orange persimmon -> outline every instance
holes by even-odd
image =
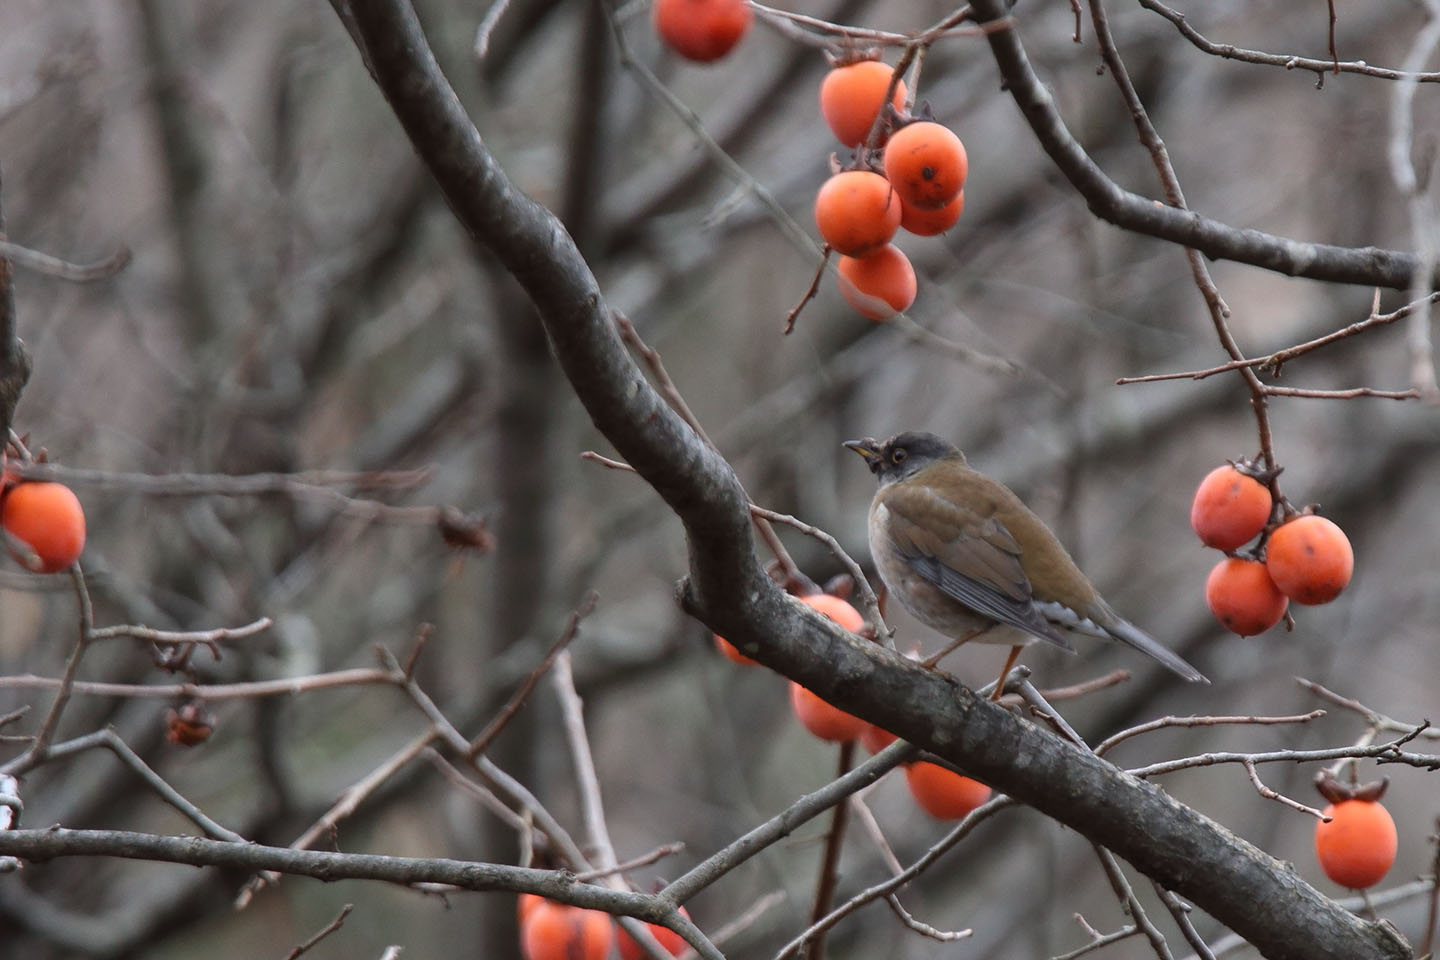
[[[1343,531],[1332,521],[1317,515],[1304,515],[1288,521],[1273,531],[1266,547],[1266,566],[1270,576],[1280,591],[1297,603],[1312,605],[1328,603],[1341,593],[1348,584],[1353,573],[1354,563],[1353,549]]]

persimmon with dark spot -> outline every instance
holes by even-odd
[[[1205,591],[1207,605],[1220,623],[1232,632],[1242,636],[1252,636],[1268,630],[1280,621],[1288,607],[1288,598],[1276,587],[1263,563],[1246,558],[1228,557],[1215,566],[1207,579]]]
[[[815,203],[815,219],[820,235],[837,252],[846,256],[857,257],[887,245],[899,227],[901,219],[901,201],[884,177],[872,172],[856,170],[838,173],[826,180],[818,192]]]
[[[1227,552],[1237,549],[1252,540],[1263,530],[1270,518],[1273,502],[1270,490],[1255,478],[1228,464],[1213,469],[1202,479],[1193,498],[1191,512],[1191,525],[1204,545]]]
[[[1283,524],[1272,532],[1266,547],[1266,566],[1270,576],[1281,592],[1297,603],[1311,605],[1329,603],[1347,587],[1353,573],[1354,559],[1352,547],[1341,528],[1327,518],[1312,514],[1300,516]]]
[[[922,209],[937,209],[945,206],[955,199],[963,188],[968,175],[968,155],[960,138],[947,127],[932,121],[919,121],[907,125],[894,132],[885,148],[884,163],[885,175],[905,204]]]

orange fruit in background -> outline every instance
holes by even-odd
[[[1273,502],[1270,490],[1256,479],[1227,464],[1212,470],[1201,480],[1192,502],[1191,525],[1204,545],[1228,552],[1246,544],[1261,532],[1270,518]]]
[[[820,87],[820,109],[828,125],[838,140],[849,147],[855,147],[864,142],[877,116],[883,107],[893,71],[891,67],[879,61],[868,60],[834,68],[827,74]],[[903,80],[897,83],[891,102],[896,111],[902,110],[906,94],[906,87]],[[883,133],[878,140],[881,145],[885,142]]]
[[[520,936],[522,952],[525,960],[605,960],[615,940],[613,919],[604,912],[579,908],[543,899],[539,904],[528,907],[521,925]]]
[[[1398,846],[1397,828],[1388,812],[1379,802],[1351,799],[1327,806],[1323,812],[1331,821],[1317,823],[1315,834],[1315,849],[1321,868],[1331,880],[1340,885],[1353,889],[1365,889],[1380,882],[1394,863]]]
[[[914,302],[918,288],[916,275],[910,262],[903,252],[893,245],[887,244],[861,257],[842,256],[836,265],[839,277],[838,286],[843,298],[859,313],[877,322],[887,322],[897,313],[907,310]]]
[[[846,742],[858,739],[868,725],[867,722],[830,704],[795,681],[790,681],[790,698],[793,711],[804,727],[813,735],[820,739],[835,742]]]
[[[845,742],[857,739],[870,724],[830,704],[795,681],[790,681],[790,698],[793,711],[808,731],[820,739],[836,742]],[[847,630],[858,632],[864,625],[864,618],[849,602],[829,594],[818,593],[797,598]]]
[[[86,535],[85,517],[79,500],[71,490],[62,484],[50,482],[20,482],[6,492],[0,511],[0,523],[11,536],[25,544],[34,555],[25,556],[16,551],[16,559],[33,572],[52,573],[68,569],[82,554]]]
[[[647,924],[649,931],[664,949],[673,956],[678,956],[686,951],[690,945],[679,934],[665,927],[655,924]],[[617,927],[617,943],[621,960],[642,960],[647,956],[637,941],[622,928]],[[688,919],[689,914],[685,907],[681,906],[678,911]]]
[[[1219,622],[1229,630],[1241,636],[1250,636],[1264,632],[1279,622],[1288,607],[1288,599],[1274,584],[1264,564],[1253,560],[1233,557],[1222,560],[1209,574],[1206,584],[1206,603]]]
[[[812,595],[797,597],[800,601],[847,630],[858,633],[864,626],[864,619],[856,608],[847,601],[826,593],[817,593]]]
[[[968,172],[968,155],[959,137],[946,127],[932,121],[919,121],[905,126],[893,133],[885,148],[884,173],[905,204],[923,209],[939,209],[953,201],[964,187]]]
[[[901,228],[914,235],[921,236],[936,236],[947,231],[957,223],[964,210],[964,193],[963,189],[956,197],[943,207],[932,209],[919,208],[902,202]]]
[[[815,200],[815,219],[820,234],[835,251],[846,256],[859,256],[887,244],[899,228],[901,216],[901,202],[885,178],[869,171],[847,171],[831,176],[821,187]]]
[[[745,0],[655,0],[652,12],[654,26],[661,38],[680,55],[696,62],[711,62],[724,57],[740,40],[748,30],[753,17],[751,9]]]
[[[984,784],[963,776],[935,763],[919,761],[905,766],[906,781],[912,795],[920,807],[937,819],[960,819],[989,800],[991,789]]]
[[[859,737],[861,743],[866,749],[872,755],[880,752],[898,739],[896,735],[872,724],[868,724]]]
[[[1266,547],[1266,566],[1272,579],[1281,592],[1297,603],[1311,605],[1328,603],[1341,593],[1351,580],[1354,564],[1353,550],[1343,531],[1331,521],[1317,515],[1305,515],[1286,522],[1272,532]]]

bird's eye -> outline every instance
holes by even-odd
[[[906,448],[897,448],[891,451],[890,456],[891,462],[898,465],[904,461],[908,455]]]

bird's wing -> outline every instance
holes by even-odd
[[[954,600],[983,615],[1066,649],[1073,649],[1063,631],[1050,624],[1033,602],[1031,584],[1020,562],[1021,547],[1001,523],[953,502],[927,488],[893,485],[886,491],[884,505],[889,515],[888,531],[893,546],[914,573]]]

